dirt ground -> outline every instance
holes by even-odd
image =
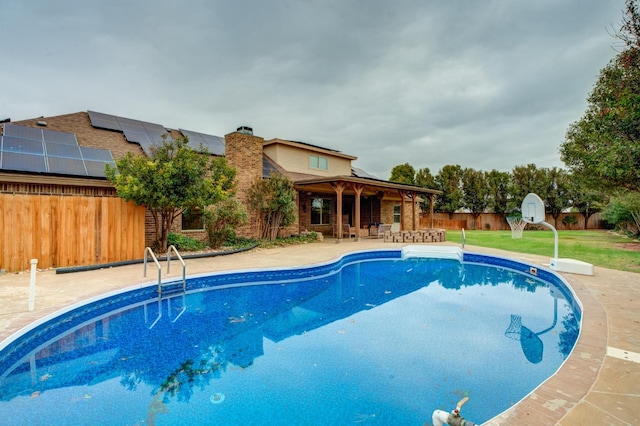
[[[625,250],[633,251],[637,251],[640,252],[640,242],[632,242],[628,243],[620,243],[615,245]]]

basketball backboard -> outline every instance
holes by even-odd
[[[522,218],[525,222],[535,224],[541,223],[545,221],[545,208],[544,203],[538,195],[533,193],[529,193],[524,199],[521,206]]]

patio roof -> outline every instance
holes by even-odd
[[[371,178],[348,176],[334,176],[330,177],[322,177],[301,179],[294,182],[294,186],[299,190],[303,189],[308,191],[323,192],[330,190],[333,192],[332,184],[339,183],[349,183],[364,186],[364,193],[376,193],[380,191],[387,192],[392,192],[396,194],[400,191],[432,196],[442,194],[442,191],[421,187]],[[346,192],[354,192],[349,190],[347,185]]]

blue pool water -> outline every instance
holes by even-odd
[[[434,409],[450,410],[463,396],[470,396],[462,415],[477,423],[485,422],[520,400],[559,368],[577,340],[581,310],[565,282],[554,273],[506,259],[464,253],[464,260],[401,259],[399,250],[354,253],[324,265],[286,270],[227,273],[188,279],[186,295],[178,285],[158,300],[156,286],[128,291],[72,309],[38,326],[11,342],[4,342],[0,357],[0,418],[7,425],[99,425],[180,425],[184,424],[275,425],[377,424],[423,425]]]

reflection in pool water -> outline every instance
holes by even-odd
[[[73,310],[39,326],[0,351],[0,416],[11,424],[358,424],[423,424],[436,408],[448,410],[465,395],[470,397],[464,416],[478,423],[488,420],[522,398],[558,369],[577,339],[581,309],[560,278],[545,270],[536,277],[528,273],[528,266],[508,260],[465,253],[465,261],[423,259],[400,260],[398,250],[355,253],[330,264],[289,270],[223,274],[189,279],[186,293],[165,291],[160,301],[154,287],[130,291]]]

